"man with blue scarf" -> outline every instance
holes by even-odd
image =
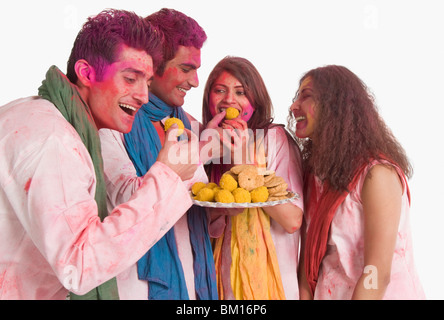
[[[165,137],[163,122],[170,117],[180,118],[187,129],[191,129],[191,121],[196,121],[182,109],[187,91],[199,84],[197,70],[201,65],[200,50],[207,37],[204,31],[196,21],[180,12],[170,9],[163,9],[145,18],[163,34],[163,61],[158,68],[150,87],[149,102],[142,107],[137,114],[131,132],[125,135],[109,130],[102,130],[101,137],[108,196],[108,205],[113,206],[127,200],[140,184],[140,177],[144,175],[155,162]],[[188,211],[177,202],[177,210],[182,210],[184,215],[138,262],[134,267],[117,278],[119,292],[121,299],[179,300],[196,299],[201,300],[218,299],[213,258],[210,240],[207,229],[207,219],[205,209],[194,205]],[[193,179],[184,182],[188,188],[196,181],[206,181],[207,177],[201,165]],[[158,212],[157,215],[168,215],[170,212]]]

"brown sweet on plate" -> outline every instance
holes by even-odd
[[[270,188],[275,187],[284,183],[286,183],[284,179],[282,177],[278,176],[274,176],[266,182],[264,182],[264,185],[268,188]]]
[[[270,196],[272,195],[269,196],[267,201],[275,201],[287,199],[288,197],[287,195],[281,196]]]
[[[281,192],[286,191],[288,186],[285,182],[270,188],[268,188],[270,195],[274,195]]]
[[[241,172],[245,170],[246,169],[254,171],[257,174],[258,171],[256,166],[252,165],[234,165],[229,171],[237,175]]]
[[[238,180],[239,186],[247,190],[248,191],[252,191],[252,190],[264,185],[264,179],[262,175],[259,175],[252,170],[248,169],[246,169],[239,173],[238,178]]]
[[[285,191],[273,193],[274,194],[270,194],[270,196],[278,197],[283,196],[287,196],[288,192],[288,191],[285,190]]]
[[[274,179],[272,178],[276,177],[274,172],[268,175],[264,175],[264,184],[266,184],[272,180],[270,179]]]
[[[264,176],[265,177],[271,175],[272,175],[276,172],[272,170],[268,170],[261,168],[259,169],[258,170],[258,174],[260,174]]]

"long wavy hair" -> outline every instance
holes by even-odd
[[[372,159],[380,159],[384,157],[397,164],[408,178],[412,177],[413,169],[404,150],[385,123],[378,112],[374,97],[369,91],[367,87],[354,73],[342,66],[331,65],[311,70],[301,78],[300,84],[308,77],[312,78],[313,88],[313,98],[316,104],[317,120],[312,138],[302,139],[295,137],[302,151],[304,171],[313,173],[323,180],[327,180],[333,188],[341,191],[345,190],[360,167]],[[294,133],[294,118],[289,115],[289,125]]]
[[[269,125],[273,122],[273,105],[265,84],[260,74],[254,65],[247,59],[239,57],[227,56],[217,63],[209,75],[205,87],[203,97],[202,115],[204,127],[212,118],[209,107],[209,99],[212,87],[217,78],[225,71],[229,73],[237,79],[241,83],[244,88],[247,99],[255,109],[254,113],[247,123],[249,128],[253,130],[258,129],[267,129]]]

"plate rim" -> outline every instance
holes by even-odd
[[[237,202],[229,203],[214,202],[204,201],[194,200],[192,194],[190,190],[191,199],[194,204],[202,207],[217,208],[245,208],[264,207],[268,207],[286,203],[296,200],[300,199],[300,194],[290,190],[286,191],[293,193],[293,196],[289,198],[278,200],[265,202],[247,203],[235,203]]]

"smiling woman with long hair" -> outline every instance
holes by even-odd
[[[234,150],[229,163],[209,163],[207,167],[210,181],[219,183],[222,175],[236,164],[247,163],[244,158],[236,163],[237,150],[244,155],[249,147],[254,146],[251,159],[257,167],[273,171],[288,183],[288,188],[302,196],[294,201],[269,207],[238,209],[210,208],[211,222],[209,228],[210,234],[214,239],[214,255],[219,298],[228,300],[232,299],[245,300],[298,299],[297,268],[298,263],[299,229],[302,222],[303,209],[302,190],[302,168],[299,149],[285,129],[283,125],[273,124],[273,109],[271,100],[263,80],[256,68],[249,60],[239,57],[226,57],[217,64],[210,74],[205,87],[202,112],[204,126],[208,128],[208,123],[218,119],[217,127],[232,132],[252,130],[252,135],[247,141],[254,141],[244,149]],[[223,119],[229,107],[237,109],[240,116],[231,120]]]
[[[351,71],[341,66],[326,66],[309,71],[302,77],[297,95],[290,109],[291,116],[290,127],[296,123],[295,134],[302,151],[304,174],[305,221],[303,231],[303,241],[299,279],[301,297],[320,299],[414,299],[423,298],[424,294],[413,263],[412,244],[409,221],[410,196],[407,179],[411,177],[413,171],[404,150],[380,116],[373,98],[365,84]]]

